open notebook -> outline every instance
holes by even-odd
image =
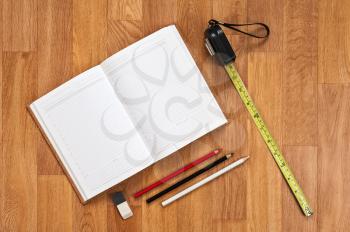
[[[223,124],[227,122],[220,108],[215,100],[176,28],[173,24],[146,37],[113,55],[98,65],[82,73],[40,98],[30,105],[30,109],[69,177],[83,202],[84,202],[122,181]]]

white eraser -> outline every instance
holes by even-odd
[[[122,218],[125,219],[130,218],[132,215],[133,217],[133,212],[132,212],[130,207],[127,201],[126,201],[122,192],[117,192],[113,194],[113,201],[117,208]]]
[[[133,213],[130,208],[127,202],[126,201],[118,205],[117,206],[117,207],[122,218],[125,219],[129,218],[129,217],[133,216]]]

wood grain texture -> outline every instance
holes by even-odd
[[[0,153],[0,231],[208,231],[348,231],[350,212],[350,160],[349,156],[350,124],[348,118],[350,111],[350,64],[349,60],[350,4],[347,0],[294,1],[262,0],[124,0],[120,1],[110,0],[21,0],[15,1],[5,0],[0,2],[0,100],[2,107],[0,113],[1,148]],[[176,25],[215,97],[230,122],[116,186],[84,205],[80,203],[73,189],[47,144],[25,108],[29,103],[83,71],[99,63],[107,57],[152,32],[170,24]],[[224,29],[237,54],[236,66],[251,95],[294,172],[315,212],[311,218],[304,217],[240,99],[222,68],[211,58],[203,45],[203,33],[210,18],[241,23],[263,21],[270,25],[271,37],[264,41],[249,37]],[[224,152],[235,151],[234,159],[243,154],[251,155],[248,163],[165,208],[160,207],[159,200],[149,205],[145,203],[146,198],[207,164],[203,164],[137,199],[130,197],[134,192],[217,147],[224,147]],[[111,193],[123,190],[134,213],[133,218],[123,221],[111,200]],[[221,165],[180,188],[180,190],[213,173],[225,165]]]
[[[82,205],[75,192],[72,192],[73,209],[72,210],[73,231],[97,231],[102,232],[107,231],[107,224],[108,220],[107,213],[107,199],[105,194],[103,194],[90,203],[86,205]]]
[[[116,20],[141,20],[143,14],[142,9],[143,1],[141,0],[120,0],[118,1],[109,1],[108,8],[108,15],[109,19]]]
[[[73,70],[74,76],[100,63],[103,59],[107,58],[107,0],[96,1],[92,0],[85,1],[73,0]]]
[[[283,131],[284,143],[290,145],[316,145],[317,127],[317,64],[316,60],[317,56],[317,1],[304,1],[300,0],[295,2],[287,1],[284,10],[284,22],[283,45],[284,49],[283,58],[283,103],[285,106],[283,109],[283,119],[285,131]]]
[[[38,231],[73,231],[72,206],[72,189],[66,177],[62,175],[41,175],[38,179],[38,200]],[[74,222],[74,225],[79,225],[79,222]]]
[[[0,170],[4,170],[5,168],[5,161],[3,153],[3,132],[2,113],[3,109],[2,92],[3,87],[2,74],[2,39],[0,41],[0,93],[0,102],[1,106],[0,115],[0,137],[1,141],[0,156]],[[3,171],[0,172],[0,231],[4,231],[4,223],[2,223],[2,219],[4,216],[4,196],[5,176]],[[2,9],[3,3],[0,3],[0,18],[2,18]],[[2,23],[0,23],[0,38],[2,38],[2,27]]]
[[[2,22],[5,33],[2,34],[3,46],[3,51],[32,51],[36,50],[37,40],[36,42],[37,32],[37,0],[6,0],[2,1],[3,5],[2,10],[3,11],[2,18]]]
[[[31,117],[27,111],[26,106],[37,97],[36,90],[37,83],[36,74],[36,55],[30,52],[3,52],[2,73],[3,73],[2,84],[2,89],[3,109],[2,114],[3,124],[2,151],[4,155],[4,169],[0,171],[4,174],[3,199],[3,210],[1,220],[3,225],[4,231],[36,231],[37,223],[37,168],[36,156],[37,146],[37,138],[38,132]]]
[[[321,0],[319,2],[318,39],[318,51],[319,81],[321,83],[350,83],[350,59],[349,55],[350,49],[350,13],[349,15],[350,7],[350,1],[333,1]]]
[[[350,158],[348,154],[350,147],[349,141],[350,133],[350,124],[348,118],[350,107],[349,99],[350,95],[350,85],[320,85],[318,90],[319,94],[319,114],[318,119],[320,127],[318,137],[318,147],[319,151],[318,158],[318,188],[319,192],[318,203],[319,214],[318,227],[318,231],[329,231],[335,228],[339,231],[348,231],[350,224],[348,219],[350,214],[350,201],[349,197],[350,191],[350,173],[348,168],[350,164]]]

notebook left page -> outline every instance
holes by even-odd
[[[32,103],[30,108],[49,142],[55,151],[57,156],[79,193],[83,202],[120,182],[151,164],[153,160],[139,135],[136,132],[135,127],[120,102],[100,66],[96,66],[79,75]]]

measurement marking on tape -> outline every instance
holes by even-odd
[[[302,190],[293,174],[286,161],[283,155],[269,131],[267,127],[259,113],[246,88],[232,62],[224,66],[226,71],[239,94],[241,99],[245,105],[257,127],[260,133],[268,147],[274,159],[293,193],[299,204],[303,212],[307,216],[312,216],[313,212]]]

